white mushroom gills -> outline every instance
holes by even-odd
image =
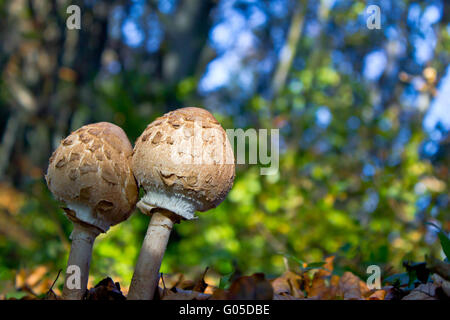
[[[132,161],[132,169],[138,183],[145,191],[145,195],[138,203],[138,207],[145,215],[151,215],[151,219],[145,236],[132,279],[127,299],[132,300],[152,300],[158,285],[160,275],[159,271],[173,225],[183,220],[195,219],[194,211],[206,211],[215,207],[223,201],[233,184],[235,173],[234,157],[232,149],[225,132],[218,122],[208,111],[198,108],[182,108],[168,113],[152,122],[137,140],[134,150]],[[173,155],[181,154],[182,159],[192,159],[192,163],[179,163],[180,158]]]
[[[130,167],[130,161],[132,153],[132,147],[126,135],[121,128],[110,123],[102,122],[84,126],[74,132],[61,142],[50,159],[46,177],[47,184],[54,197],[66,203],[65,214],[72,221],[74,228],[70,238],[72,241],[63,293],[63,299],[72,300],[81,300],[86,292],[90,265],[94,241],[99,234],[107,231],[110,227],[127,219],[131,214],[135,206],[138,196],[138,189]]]

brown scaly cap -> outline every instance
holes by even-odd
[[[138,189],[130,167],[130,163],[132,152],[132,147],[124,131],[119,127],[113,124],[105,122],[101,122],[84,126],[74,132],[63,140],[50,158],[46,177],[47,185],[57,199],[66,203],[69,208],[65,210],[69,218],[94,226],[106,232],[109,227],[127,219],[134,209],[138,196]]]
[[[206,211],[219,205],[224,199],[233,185],[235,174],[235,168],[233,151],[224,129],[220,125],[213,115],[204,109],[191,107],[176,110],[168,113],[152,122],[137,140],[134,150],[132,161],[133,172],[140,186],[144,187],[146,194],[137,205],[145,212],[149,212],[153,207],[162,208],[173,212],[186,219],[194,219],[194,211]]]

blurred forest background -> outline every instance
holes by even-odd
[[[365,279],[367,265],[377,264],[382,267],[384,277],[399,271],[403,260],[422,261],[425,254],[443,255],[434,225],[448,232],[450,228],[449,189],[450,135],[450,7],[448,1],[441,1],[253,0],[66,1],[0,0],[0,292],[17,273],[46,275],[52,282],[59,269],[65,268],[69,251],[69,237],[72,226],[48,190],[43,179],[50,154],[64,137],[84,124],[101,121],[110,121],[122,127],[133,143],[149,122],[164,113],[179,107],[200,106],[210,110],[225,128],[280,128],[280,169],[277,175],[262,176],[257,165],[238,165],[235,184],[227,199],[215,210],[202,214],[197,221],[185,222],[175,227],[162,266],[163,272],[199,275],[208,265],[217,278],[238,268],[245,274],[261,271],[270,276],[282,273],[288,264],[296,261],[317,262],[332,254],[336,256],[337,273],[348,269]],[[97,281],[108,275],[128,286],[149,219],[137,211],[129,220],[113,228],[96,240],[91,268],[92,278]],[[66,29],[67,7],[72,3],[81,7],[81,30]],[[372,3],[381,7],[381,29],[368,29],[366,7]]]

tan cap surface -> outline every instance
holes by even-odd
[[[137,140],[132,160],[132,168],[139,185],[145,189],[146,194],[138,204],[140,208],[146,207],[150,209],[154,207],[167,209],[187,219],[193,219],[195,211],[205,211],[215,207],[223,201],[233,184],[235,173],[234,155],[226,133],[211,113],[204,109],[191,107],[176,110],[168,113],[152,122]]]
[[[70,210],[66,210],[70,218],[95,226],[105,232],[112,226],[128,218],[135,206],[138,196],[138,189],[130,167],[130,163],[132,152],[132,147],[124,131],[119,127],[113,124],[105,122],[101,122],[84,126],[74,132],[63,140],[50,158],[46,178],[48,187],[58,200],[65,202]]]

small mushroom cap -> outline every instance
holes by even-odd
[[[124,131],[119,127],[113,124],[105,122],[101,122],[84,126],[72,133],[63,140],[50,158],[46,178],[47,185],[57,199],[66,203],[68,207],[66,213],[71,220],[79,221],[96,227],[105,232],[112,226],[127,219],[131,214],[135,206],[138,196],[138,188],[130,166],[132,147]]]
[[[168,113],[152,122],[137,140],[134,150],[132,161],[133,172],[140,186],[144,188],[146,193],[138,205],[144,212],[156,207],[168,210],[186,219],[193,219],[195,211],[206,211],[219,205],[224,199],[233,185],[235,174],[234,154],[225,131],[211,113],[204,109],[191,107],[176,110]]]

